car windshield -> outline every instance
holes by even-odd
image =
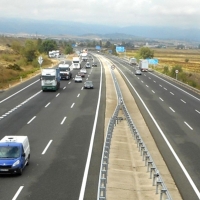
[[[18,158],[20,155],[20,151],[19,147],[15,146],[0,146],[0,158]]]
[[[92,81],[86,81],[85,84],[90,85],[92,85]]]

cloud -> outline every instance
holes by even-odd
[[[170,26],[199,26],[200,24],[199,20],[200,14],[199,10],[200,4],[200,0],[166,0],[168,1],[160,0],[100,0],[86,0],[82,1],[78,0],[44,0],[40,1],[36,0],[32,1],[28,0],[12,0],[12,3],[8,4],[6,0],[0,0],[1,5],[0,12],[0,16],[3,17],[27,18],[41,20],[50,20],[71,21],[100,24],[120,26],[139,25],[155,25],[159,26],[163,25]]]

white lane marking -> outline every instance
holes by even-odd
[[[80,89],[83,90],[85,88],[83,87]]]
[[[152,90],[152,93],[154,93],[156,92]]]
[[[163,86],[159,84],[160,88],[161,87]]]
[[[167,88],[164,88],[164,90],[167,90]]]
[[[55,96],[57,97],[61,94],[59,93]]]
[[[72,82],[67,83],[70,84]]]
[[[170,107],[169,107],[171,111],[176,112]]]
[[[149,87],[147,84],[146,87]]]
[[[64,117],[61,123],[61,125],[64,123],[67,117]]]
[[[85,79],[88,80],[88,78]]]
[[[200,114],[200,111],[196,110],[195,111]]]
[[[151,77],[147,77],[150,79],[151,79]]]
[[[72,109],[73,107],[75,103],[74,102],[71,106]]]
[[[20,193],[24,187],[25,186],[20,186],[18,190],[12,199],[12,200],[16,200]]]
[[[50,105],[50,101],[45,107],[45,108],[49,106]]]
[[[29,124],[37,117],[35,115],[31,120],[26,123]]]
[[[180,99],[183,103],[186,103],[184,100]]]
[[[152,81],[155,83],[156,83],[156,81]]]
[[[176,153],[170,143],[166,137],[164,133],[153,116],[150,111],[147,107],[146,105],[136,90],[125,75],[121,70],[121,69],[118,68],[119,72],[120,70],[121,72],[125,78],[136,94],[142,103],[149,114],[151,118],[161,134],[167,145],[171,151],[175,158],[179,164],[180,167],[183,171],[185,175],[190,183],[192,187],[199,199],[200,199],[200,193],[197,187],[193,181],[191,177],[185,167]],[[192,95],[177,87],[173,85],[175,87],[179,89],[193,97],[199,100],[200,102],[200,99],[199,99]],[[153,75],[155,74],[150,73]],[[165,81],[164,78],[163,81]],[[159,78],[158,75],[157,77]]]
[[[16,110],[16,109],[20,107],[29,101],[40,93],[42,92],[42,90],[38,92],[37,93],[30,97],[20,104],[13,108],[9,111],[1,116],[0,115],[0,120],[7,116],[9,114]]]
[[[200,101],[200,99],[189,93],[175,85],[171,83],[166,80],[161,78],[161,77],[158,76],[153,73],[149,72],[149,73],[158,78],[172,86],[181,91],[189,95],[199,101]],[[200,195],[199,194],[199,196],[200,196]]]
[[[46,152],[53,140],[50,140],[46,147],[45,148],[42,153],[42,155],[46,153]]]
[[[141,82],[143,83],[142,79]]]
[[[65,87],[67,86],[63,87],[63,90],[67,88]]]
[[[186,124],[192,131],[193,129],[188,123],[184,121],[185,125]]]
[[[170,94],[174,95],[174,93],[170,92]]]
[[[80,96],[80,92],[77,96],[78,98]]]
[[[94,143],[94,139],[95,135],[97,122],[99,110],[100,104],[101,91],[102,85],[102,65],[100,62],[101,68],[100,85],[99,89],[98,100],[96,108],[96,112],[94,121],[93,126],[92,134],[91,135],[90,144],[89,146],[87,159],[85,167],[84,174],[81,186],[81,188],[79,196],[79,200],[83,200],[84,198],[85,189],[87,180],[88,174],[90,163],[92,152],[93,147]]]
[[[165,101],[160,97],[158,98],[162,101]]]
[[[0,102],[1,103],[5,101],[19,93],[32,85],[39,81],[40,80],[38,80],[34,82],[25,87],[17,92],[2,100]]]

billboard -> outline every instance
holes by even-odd
[[[116,48],[116,52],[125,52],[125,48],[122,46],[117,46]]]

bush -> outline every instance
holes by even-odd
[[[10,63],[7,68],[8,69],[17,70],[18,71],[22,71],[22,70],[19,65],[15,64],[11,65]]]

